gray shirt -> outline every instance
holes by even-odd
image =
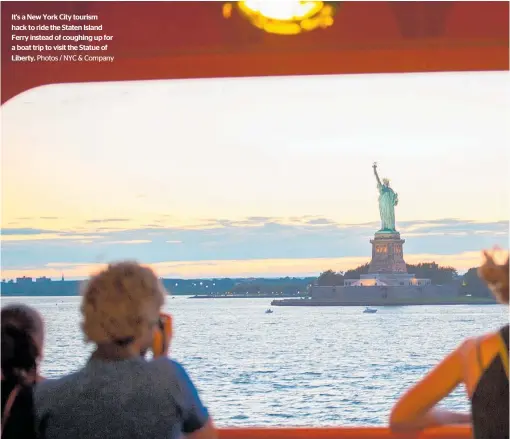
[[[93,438],[124,439],[179,438],[184,433],[191,433],[203,427],[208,419],[208,413],[201,401],[196,389],[182,366],[178,363],[167,358],[159,358],[148,362],[141,357],[127,360],[108,362],[95,359],[89,361],[85,367],[79,371],[56,380],[48,380],[37,385],[35,393],[35,403],[38,429],[42,439],[89,439]]]

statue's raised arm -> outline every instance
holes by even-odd
[[[374,174],[376,178],[378,186],[380,186],[382,185],[378,174],[377,171],[377,162],[374,162],[373,166]]]

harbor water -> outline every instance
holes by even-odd
[[[392,406],[397,397],[467,337],[496,329],[508,321],[507,309],[496,305],[380,307],[375,314],[363,313],[364,307],[292,307],[274,308],[272,314],[266,314],[270,299],[252,299],[190,300],[184,296],[167,299],[165,310],[174,315],[174,337],[170,355],[185,366],[197,386],[217,425],[222,426],[308,426],[385,425]],[[42,371],[46,377],[56,377],[80,368],[87,360],[92,347],[84,343],[80,328],[79,297],[3,297],[2,305],[15,302],[25,303],[38,309],[46,319],[47,335]],[[464,388],[460,388],[442,404],[452,409],[469,410]]]

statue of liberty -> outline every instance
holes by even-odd
[[[374,161],[373,168],[377,183],[377,188],[379,192],[379,209],[381,220],[381,228],[377,233],[396,233],[395,224],[395,208],[398,204],[398,195],[390,186],[390,182],[387,178],[383,178],[382,183],[377,172],[377,163]]]

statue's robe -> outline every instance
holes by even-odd
[[[398,202],[398,195],[389,186],[382,184],[378,184],[379,198],[379,208],[381,220],[381,231],[395,231],[395,206]]]

